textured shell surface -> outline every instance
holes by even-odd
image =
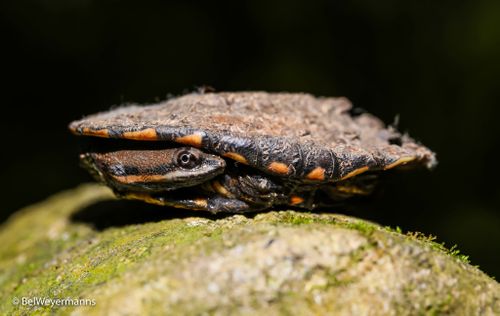
[[[123,106],[109,111],[88,116],[70,124],[71,131],[77,135],[132,139],[146,141],[170,141],[194,146],[233,159],[269,173],[298,178],[307,177],[312,180],[335,181],[365,170],[383,170],[406,164],[424,166],[431,169],[436,163],[435,154],[429,149],[384,123],[369,113],[351,115],[352,104],[345,98],[317,97],[303,93],[229,92],[218,93],[190,94],[170,99],[161,103],[146,106],[136,105]]]

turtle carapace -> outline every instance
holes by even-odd
[[[240,212],[265,209],[277,205],[289,205],[311,209],[353,196],[369,194],[372,188],[372,181],[368,181],[380,173],[393,168],[422,166],[430,168],[437,164],[434,153],[408,136],[400,133],[392,127],[387,127],[377,118],[367,113],[350,116],[351,103],[345,98],[316,98],[308,94],[251,92],[189,94],[157,104],[146,106],[130,105],[90,116],[70,124],[70,131],[90,139],[107,138],[109,146],[99,146],[80,154],[83,165],[100,181],[111,187],[118,196],[157,204],[198,210]]]

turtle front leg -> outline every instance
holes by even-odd
[[[243,173],[243,174],[229,172],[223,175],[196,187],[183,190],[177,190],[165,192],[115,192],[118,196],[128,199],[140,200],[152,204],[195,210],[204,210],[213,213],[223,212],[232,213],[240,213],[265,209],[278,205],[288,204],[288,195],[284,191],[285,189],[271,178],[260,175]]]
[[[254,210],[246,203],[241,200],[216,196],[189,198],[179,198],[177,199],[156,194],[154,195],[147,193],[140,192],[142,193],[130,192],[132,193],[122,194],[121,197],[134,200],[140,200],[151,204],[194,210],[199,210],[208,211],[215,214],[220,212],[235,213],[241,213]]]

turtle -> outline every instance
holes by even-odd
[[[109,186],[118,197],[140,200],[149,203],[186,209],[237,213],[263,210],[274,207],[288,206],[310,210],[371,193],[380,174],[390,169],[433,168],[437,162],[435,153],[409,136],[365,111],[357,111],[346,97],[318,97],[305,93],[278,93],[251,91],[247,92],[195,92],[171,98],[159,103],[146,105],[128,104],[74,121],[69,126],[70,131],[86,140],[87,145],[80,155],[81,164],[99,181]]]

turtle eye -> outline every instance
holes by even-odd
[[[178,154],[177,159],[177,164],[183,168],[189,169],[193,168],[198,165],[199,157],[193,153],[188,151],[182,151]]]

